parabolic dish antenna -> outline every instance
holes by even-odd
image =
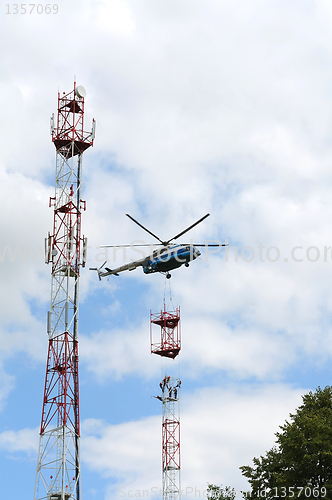
[[[86,91],[84,87],[80,85],[76,87],[75,91],[76,95],[80,98],[84,98],[86,95]]]

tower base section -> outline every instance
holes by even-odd
[[[80,482],[80,471],[79,464],[77,460],[78,452],[77,448],[79,442],[74,432],[65,426],[46,432],[40,436],[39,453],[38,457],[37,470],[35,493],[35,500],[75,500],[80,498],[79,488]]]

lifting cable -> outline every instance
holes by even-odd
[[[166,295],[167,287],[168,289],[169,301],[167,305],[167,307],[169,306],[173,309],[171,310],[175,310],[175,308],[173,302],[171,286],[170,279],[167,279],[167,277],[165,277],[164,290],[164,303],[166,307]],[[168,287],[167,286],[168,284]]]

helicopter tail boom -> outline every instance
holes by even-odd
[[[119,276],[119,274],[113,270],[109,268],[105,267],[105,270],[108,272],[106,273],[117,275],[115,276]]]

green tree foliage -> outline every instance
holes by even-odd
[[[236,493],[234,489],[228,486],[224,487],[211,484],[208,484],[207,493],[207,499],[210,500],[234,500],[236,496]]]
[[[248,478],[252,490],[243,497],[257,499],[265,498],[270,499],[282,498],[286,499],[305,498],[332,499],[332,387],[328,386],[322,390],[319,386],[316,392],[302,396],[303,404],[297,409],[295,414],[290,414],[290,421],[285,423],[276,434],[276,445],[263,456],[253,459],[254,466],[244,466],[240,467],[244,476]]]

